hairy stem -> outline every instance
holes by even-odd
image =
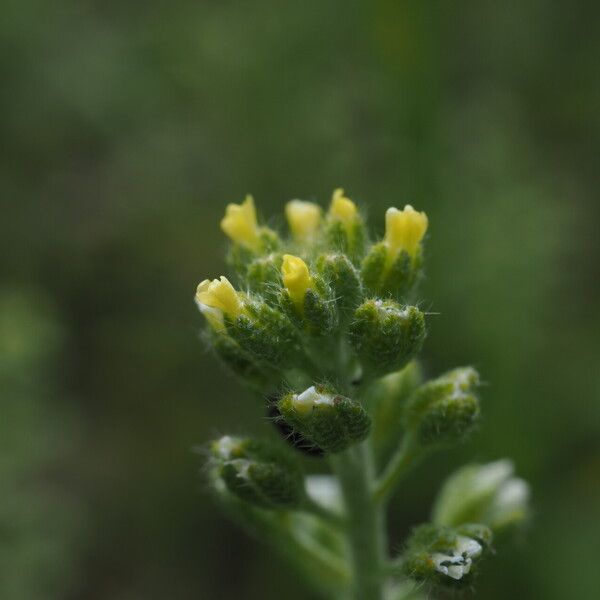
[[[368,441],[347,450],[331,458],[333,467],[339,479],[347,513],[347,532],[351,557],[352,590],[351,595],[352,600],[382,600],[384,564],[386,549],[386,540],[384,524],[384,513],[382,507],[374,501],[372,491],[374,479],[371,451]]]

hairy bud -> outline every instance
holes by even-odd
[[[425,581],[435,584],[447,586],[468,585],[472,580],[477,564],[488,548],[492,538],[491,532],[484,525],[471,525],[455,529],[429,524],[425,524],[415,529],[412,534],[407,547],[403,569],[406,575],[418,581]]]
[[[434,380],[428,382],[418,388],[407,405],[405,415],[407,428],[417,431],[418,440],[422,445],[443,444],[459,441],[472,430],[478,420],[480,412],[476,390],[479,384],[479,377],[477,371],[470,367],[454,369]]]
[[[281,293],[281,303],[291,319],[301,328],[306,329],[314,335],[328,335],[337,326],[337,312],[330,290],[324,282],[321,277],[313,275],[310,271],[307,264],[300,258],[292,255],[284,255],[281,269],[284,288]]]
[[[420,350],[426,335],[425,320],[423,313],[417,308],[413,306],[401,306],[394,301],[386,300],[368,300],[357,309],[349,331],[350,340],[366,371],[379,375],[383,375],[400,369],[406,365]]]
[[[297,356],[298,350],[297,333],[292,323],[282,311],[270,306],[265,301],[247,299],[244,305],[245,310],[238,318],[228,324],[227,331],[240,347],[253,357],[259,363],[272,368],[279,369],[285,368],[292,364]]]
[[[247,285],[250,290],[268,296],[274,296],[274,290],[276,290],[279,284],[280,274],[279,275],[282,262],[282,255],[278,253],[270,253],[255,258],[245,265],[245,270],[239,275]]]
[[[360,403],[335,393],[335,391],[325,386],[312,386],[300,394],[291,393],[282,397],[278,404],[279,411],[285,420],[300,434],[307,440],[327,452],[335,453],[343,450],[351,445],[364,439],[368,434],[371,422],[369,416]]]
[[[241,348],[237,342],[227,335],[214,334],[210,336],[211,346],[214,351],[228,369],[245,383],[254,388],[262,392],[269,387],[269,371],[264,368],[250,355]]]
[[[448,526],[457,526],[469,521],[482,523],[497,531],[519,524],[527,517],[530,491],[528,485],[524,480],[514,477],[514,466],[510,460],[501,460],[483,465],[469,465],[462,468],[448,478],[438,496],[433,511],[433,519],[435,523]]]
[[[428,226],[428,219],[424,212],[417,212],[409,204],[401,211],[395,208],[390,208],[386,214],[386,233],[383,241],[373,246],[363,261],[362,266],[362,274],[367,288],[370,292],[382,296],[390,294],[398,298],[408,295],[419,279],[422,269],[422,250],[421,243]]]
[[[333,194],[325,225],[325,235],[328,246],[335,250],[348,255],[354,263],[363,255],[366,238],[366,234],[364,222],[355,203],[344,195],[344,189],[338,188]]]
[[[316,270],[322,278],[330,287],[339,312],[341,322],[347,320],[362,301],[363,297],[362,281],[357,270],[346,255],[330,253],[321,255],[317,260],[316,265]]]
[[[304,492],[302,474],[297,463],[279,449],[257,440],[236,438],[227,435],[211,443],[212,461],[217,475],[224,483],[228,491],[242,500],[265,508],[276,509],[287,509],[297,507],[302,500]]]

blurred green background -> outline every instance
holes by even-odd
[[[329,1],[130,1],[6,0],[0,21],[0,174],[3,204],[0,226],[0,597],[12,600],[91,600],[308,598],[300,581],[269,549],[253,542],[222,516],[206,492],[194,448],[216,434],[266,431],[263,410],[220,370],[197,338],[202,322],[192,301],[197,281],[223,272],[226,243],[217,226],[225,205],[252,191],[263,215],[278,225],[284,202],[294,197],[328,202],[333,187],[344,186],[351,197],[368,206],[374,231],[382,231],[384,208],[409,202],[429,214],[428,278],[422,290],[423,303],[434,312],[423,358],[428,374],[473,362],[486,378],[483,427],[468,445],[430,460],[396,500],[390,525],[394,541],[426,516],[441,479],[468,457],[486,461],[510,455],[533,486],[535,517],[529,529],[510,544],[501,545],[478,583],[478,598],[592,598],[597,593],[600,528],[599,280],[600,4],[538,0],[515,2]]]

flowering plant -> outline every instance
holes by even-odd
[[[471,366],[456,368],[425,382],[417,358],[427,334],[426,316],[413,300],[423,269],[423,241],[428,228],[428,217],[407,205],[402,211],[391,207],[386,214],[384,239],[371,244],[361,210],[338,188],[325,215],[317,204],[293,199],[285,209],[290,235],[284,240],[273,230],[259,224],[253,199],[249,195],[241,205],[230,204],[220,225],[232,242],[228,260],[239,282],[237,290],[226,277],[200,282],[195,299],[207,322],[206,338],[213,351],[239,380],[263,397],[282,439],[224,436],[210,443],[209,480],[217,498],[248,530],[281,549],[321,597],[366,600],[417,598],[422,591],[471,585],[482,558],[489,554],[494,534],[524,520],[527,514],[528,484],[514,477],[512,464],[507,459],[486,465],[468,465],[447,480],[434,504],[431,522],[416,527],[397,556],[390,555],[385,512],[394,491],[408,471],[434,452],[460,442],[474,430],[480,417],[479,374]],[[305,475],[302,453],[325,460],[331,474]]]

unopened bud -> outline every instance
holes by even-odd
[[[216,474],[224,483],[228,491],[242,500],[265,508],[276,509],[288,509],[299,505],[304,496],[302,475],[297,462],[278,449],[257,440],[236,438],[225,436],[212,443],[211,448]]]
[[[291,319],[301,328],[305,327],[312,333],[316,335],[328,335],[337,324],[337,314],[335,305],[331,296],[331,291],[320,277],[312,275],[307,265],[301,258],[291,255],[284,255],[281,269],[284,288],[282,292],[282,305],[286,310]]]
[[[342,321],[351,316],[358,305],[362,302],[363,296],[362,282],[359,273],[347,256],[343,254],[332,254],[323,254],[317,259],[316,266],[316,270],[322,278],[330,287]]]
[[[423,445],[442,444],[457,442],[470,433],[478,421],[480,410],[476,390],[479,384],[479,377],[477,371],[470,367],[454,369],[434,380],[428,382],[418,388],[406,407],[406,426],[417,433],[419,442]]]
[[[373,246],[362,263],[362,273],[365,284],[372,293],[382,296],[390,294],[398,298],[408,295],[419,279],[422,269],[422,252],[421,243],[428,226],[428,220],[425,212],[417,212],[409,204],[401,211],[395,208],[388,209],[386,216],[386,233],[383,241]]]
[[[525,481],[514,476],[514,466],[510,460],[502,460],[482,465],[471,465],[461,468],[448,479],[441,490],[433,510],[433,521],[439,525],[456,526],[468,522],[482,523],[497,531],[523,522],[528,514],[529,486]]]
[[[277,289],[280,278],[280,272],[282,261],[282,255],[278,253],[271,253],[254,258],[248,263],[242,276],[251,291],[257,292],[265,295],[274,295],[273,290]]]
[[[234,339],[227,335],[213,334],[210,338],[212,348],[223,363],[232,373],[245,383],[263,392],[270,384],[269,371],[260,365],[260,361],[256,361],[251,355],[244,351]]]
[[[343,450],[353,444],[363,440],[368,434],[371,422],[369,416],[360,403],[340,395],[326,386],[312,386],[300,394],[291,393],[284,396],[278,403],[279,410],[284,419],[300,434],[308,441],[328,452],[335,453]]]
[[[280,309],[272,307],[261,299],[249,299],[244,302],[244,312],[235,321],[228,323],[227,332],[239,345],[246,352],[257,362],[268,367],[278,369],[285,368],[291,365],[297,357],[298,347],[297,332],[290,320]]]
[[[383,375],[400,369],[406,365],[420,350],[426,335],[425,320],[423,313],[416,306],[402,306],[393,301],[376,299],[367,301],[357,308],[354,319],[350,326],[350,340],[366,371],[379,375]]]
[[[293,237],[296,241],[301,243],[310,242],[314,239],[320,227],[322,211],[316,203],[299,200],[292,200],[286,204],[285,212],[289,227]]]
[[[270,228],[263,226],[259,226],[253,197],[248,195],[242,204],[229,204],[226,208],[226,213],[221,222],[221,230],[232,240],[232,246],[229,253],[228,261],[233,268],[241,277],[245,277],[248,263],[258,256],[277,251],[281,243],[278,234]]]
[[[427,524],[415,529],[412,534],[405,554],[404,571],[406,575],[418,581],[425,581],[440,585],[468,585],[472,580],[477,564],[488,548],[491,537],[491,532],[483,526],[475,524],[472,528],[456,529]]]
[[[331,248],[349,256],[355,262],[363,255],[366,235],[364,222],[354,202],[345,196],[343,189],[339,188],[334,191],[326,222],[325,231],[328,243]]]

